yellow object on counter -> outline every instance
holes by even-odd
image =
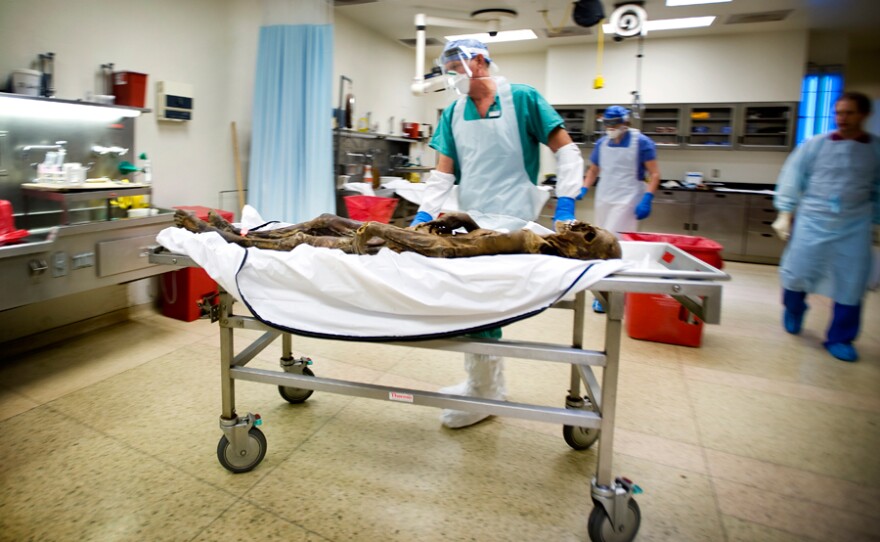
[[[123,196],[110,200],[110,205],[125,210],[130,209],[147,208],[151,207],[146,197],[142,195],[137,195],[135,196]],[[124,184],[129,182],[124,179],[120,182]]]

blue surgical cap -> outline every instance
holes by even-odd
[[[605,122],[611,121],[613,123],[625,122],[629,120],[629,110],[621,106],[615,105],[609,107],[604,111],[603,118]]]
[[[491,62],[487,46],[481,41],[474,39],[461,39],[447,42],[441,55],[441,60],[443,64],[451,60],[460,60],[461,55],[465,56],[468,60],[473,58],[477,55],[483,55],[487,63]]]

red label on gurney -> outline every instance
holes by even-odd
[[[671,263],[673,259],[674,260],[675,256],[670,252],[665,252],[662,257],[662,260],[667,263]]]
[[[409,403],[413,403],[415,397],[411,394],[408,394],[396,392],[391,391],[393,392],[389,392],[389,399],[392,401],[396,401]]]

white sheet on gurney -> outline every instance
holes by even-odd
[[[434,337],[458,334],[524,318],[547,308],[568,293],[586,289],[596,282],[626,266],[622,260],[584,261],[544,255],[498,255],[450,259],[426,257],[415,253],[397,253],[385,248],[375,255],[351,255],[338,250],[302,245],[289,252],[240,247],[226,242],[216,233],[195,234],[172,226],[161,231],[156,240],[169,250],[189,256],[226,290],[246,304],[257,318],[270,325],[298,333],[340,338],[381,339]]]

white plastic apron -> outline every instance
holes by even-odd
[[[451,126],[458,156],[461,175],[458,192],[459,208],[471,214],[481,227],[492,227],[488,222],[511,229],[507,224],[519,221],[501,220],[501,217],[515,217],[524,221],[536,220],[549,197],[549,193],[536,187],[531,181],[526,170],[516,114],[510,85],[504,78],[494,77],[500,102],[500,115],[472,120],[465,120],[464,115],[468,97],[460,97],[456,105]]]
[[[824,140],[808,171],[810,181],[796,211],[792,236],[787,245],[780,266],[780,276],[783,287],[790,290],[818,293],[846,305],[856,305],[860,303],[868,284],[871,268],[871,238],[873,205],[871,197],[877,164],[877,158],[871,145],[852,141],[833,141],[829,138]]]
[[[613,147],[609,145],[611,139],[607,138],[599,149],[600,179],[596,189],[595,212],[596,224],[618,236],[620,232],[636,231],[638,222],[634,211],[645,191],[645,183],[638,179],[639,131],[629,127],[629,142],[627,147]]]

